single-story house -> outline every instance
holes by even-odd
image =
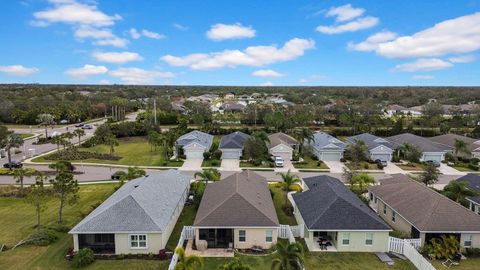
[[[383,138],[368,133],[364,133],[358,135],[346,138],[348,144],[352,144],[356,141],[363,141],[367,147],[369,154],[369,158],[374,161],[376,160],[387,161],[391,161],[392,159],[393,153],[397,147],[397,145]]]
[[[175,143],[175,147],[178,154],[179,149],[182,148],[184,153],[187,158],[203,158],[203,153],[209,151],[213,142],[213,136],[209,134],[196,130],[195,130],[181,136],[177,139]]]
[[[387,107],[385,110],[387,116],[391,117],[398,114],[405,115],[410,115],[414,117],[417,117],[422,115],[422,111],[415,107],[409,108],[397,104],[393,104],[388,106]]]
[[[304,181],[306,188],[303,192],[293,194],[294,206],[294,214],[298,224],[304,225],[304,239],[307,246],[310,251],[320,251],[325,250],[330,251],[353,252],[388,252],[389,236],[390,227],[373,211],[353,193],[338,179],[325,175],[319,176],[305,178]],[[323,240],[323,247],[320,246]]]
[[[448,133],[450,134],[445,134],[429,138],[432,142],[442,145],[442,146],[451,148],[452,153],[455,153],[455,141],[458,140],[465,142],[467,145],[467,150],[472,154],[458,153],[459,156],[471,157],[475,157],[480,158],[480,140],[460,135],[454,134]]]
[[[169,170],[156,174],[137,178],[126,183],[79,223],[68,233],[73,236],[74,252],[84,248],[90,248],[97,254],[134,254],[141,253],[146,254],[151,253],[156,254],[165,247],[184,205],[188,195],[191,177],[182,174],[176,170]]]
[[[405,232],[413,238],[420,238],[422,246],[430,242],[431,239],[440,237],[443,235],[452,235],[456,237],[463,248],[480,248],[480,216],[459,204],[453,201],[441,194],[418,182],[413,180],[405,175],[397,174],[382,180],[380,185],[368,187],[371,208],[394,229]]]
[[[245,111],[246,107],[247,106],[238,102],[228,102],[223,104],[223,111],[226,112],[241,112]]]
[[[480,175],[476,174],[468,174],[464,176],[463,176],[456,180],[456,181],[461,182],[466,182],[468,189],[469,189],[479,194],[477,196],[469,197],[465,198],[468,200],[469,204],[469,209],[476,213],[480,215]]]
[[[268,146],[269,155],[281,157],[285,160],[292,160],[293,156],[293,152],[294,152],[298,145],[298,141],[291,136],[281,132],[277,132],[268,136],[269,141]]]
[[[222,137],[220,143],[219,148],[222,152],[221,159],[238,159],[242,156],[245,142],[250,138],[250,135],[238,131],[229,134]]]
[[[316,132],[312,140],[305,143],[310,146],[313,153],[319,160],[326,161],[338,161],[343,158],[343,156],[346,144],[345,143],[326,133],[322,132]]]
[[[406,144],[410,144],[414,146],[419,149],[422,153],[420,160],[421,162],[428,161],[436,161],[440,162],[444,160],[446,153],[452,148],[437,144],[426,138],[422,137],[409,133],[404,133],[398,135],[392,136],[385,139],[399,146]]]
[[[279,223],[266,178],[248,170],[227,177],[219,182],[211,183],[207,185],[194,222],[196,246],[205,246],[206,243],[207,248],[226,248],[247,249],[255,246],[267,249],[273,246],[277,241]]]

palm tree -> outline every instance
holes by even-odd
[[[252,134],[254,138],[264,142],[267,143],[271,142],[270,141],[268,137],[268,134],[264,131],[257,131]]]
[[[292,189],[292,186],[301,182],[301,179],[296,175],[292,174],[290,170],[288,170],[287,173],[278,173],[282,178],[283,182],[281,183],[282,187],[282,188],[285,192],[285,205],[287,205],[288,201],[288,197],[287,195],[288,191]]]
[[[307,128],[302,128],[295,131],[294,134],[299,143],[299,154],[301,155],[303,154],[304,146],[305,142],[309,142],[314,140],[314,134],[311,129]]]
[[[7,152],[8,156],[8,162],[10,163],[12,162],[11,157],[11,149],[13,148],[17,148],[23,145],[24,141],[19,134],[12,133],[8,135],[6,139],[5,148]],[[12,169],[10,165],[10,170]]]
[[[367,146],[363,140],[355,140],[355,141],[347,146],[346,151],[346,156],[348,156],[352,162],[355,168],[358,168],[360,162],[363,161],[367,160],[368,150]]]
[[[23,191],[23,186],[24,178],[27,177],[34,175],[32,174],[34,173],[30,170],[22,168],[20,168],[14,170],[14,178],[18,184],[19,182],[20,184],[21,191]]]
[[[251,270],[251,267],[247,265],[241,261],[237,258],[234,258],[234,259],[230,261],[219,267],[220,270]]]
[[[81,137],[86,135],[85,131],[82,129],[77,129],[73,131],[73,135],[77,137],[78,137],[78,145],[80,146],[81,141]]]
[[[374,184],[375,182],[374,178],[366,173],[359,173],[361,174],[354,175],[352,179],[353,184],[358,186],[360,192],[363,193],[365,185],[366,186],[368,186]],[[353,186],[350,187],[353,188]]]
[[[466,142],[462,140],[456,139],[455,138],[454,146],[455,150],[455,154],[457,157],[459,153],[469,154],[468,148]]]
[[[55,163],[53,163],[48,166],[50,169],[54,169],[58,175],[61,172],[71,172],[75,170],[75,167],[68,161],[58,161]]]
[[[271,270],[304,270],[304,253],[302,245],[298,242],[292,243],[282,242],[278,242],[276,246],[276,256],[277,258],[272,261]]]
[[[61,139],[62,137],[62,143],[65,151],[66,146],[71,144],[70,140],[76,136],[74,135],[70,132],[67,132],[60,135]]]
[[[49,138],[48,137],[48,133],[47,131],[48,127],[52,127],[55,123],[54,116],[53,116],[50,114],[40,114],[39,116],[38,114],[36,121],[39,125],[40,126],[44,126],[45,128],[45,139]]]
[[[221,177],[221,173],[216,169],[212,168],[208,169],[205,169],[201,172],[197,172],[194,174],[194,178],[196,178],[198,177],[201,182],[204,182],[205,186],[208,182],[212,182],[219,181]]]
[[[64,138],[63,138],[60,136],[55,136],[52,138],[53,144],[54,142],[57,146],[57,151],[60,151],[60,145],[63,144]]]
[[[421,157],[421,153],[418,149],[418,148],[411,144],[407,143],[402,145],[398,147],[398,153],[401,154],[404,159],[409,161],[412,162],[418,162],[419,158]]]
[[[109,134],[105,139],[105,143],[110,146],[110,155],[113,155],[115,151],[115,146],[117,146],[119,145],[119,141],[118,140],[113,134]]]
[[[199,257],[195,255],[186,256],[185,253],[184,249],[181,247],[177,247],[175,251],[175,252],[178,256],[178,260],[176,265],[175,266],[174,270],[195,270],[203,268],[203,258]]]
[[[458,203],[460,203],[464,201],[466,197],[476,196],[478,194],[477,193],[469,189],[468,190],[467,184],[466,182],[458,181],[453,181],[448,184],[448,185],[444,187],[443,192],[446,196],[455,201]]]

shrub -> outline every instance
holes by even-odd
[[[475,165],[471,163],[469,163],[468,166],[468,168],[472,170],[477,171],[480,169],[480,166],[479,165]]]
[[[377,163],[377,167],[379,170],[383,170],[384,167],[381,163]]]
[[[0,184],[0,197],[17,197],[21,198],[24,197],[30,192],[31,188],[29,187],[24,187],[22,191],[19,186],[10,185],[2,186]]]
[[[369,169],[369,164],[368,163],[364,163],[364,166],[363,164],[364,169]]]
[[[480,159],[475,157],[470,159],[470,163],[471,163],[475,165],[479,165],[478,164],[480,161]]]
[[[13,175],[15,171],[16,170],[12,170],[4,168],[0,168],[0,175]],[[32,168],[25,168],[26,172],[31,174],[36,173],[36,170]]]
[[[291,191],[296,191],[297,193],[302,191],[302,187],[301,189],[300,185],[296,184],[294,184],[290,186],[289,189]]]
[[[205,160],[209,160],[211,158],[212,154],[212,153],[208,151],[209,152],[205,152],[204,151],[203,156]]]
[[[55,223],[55,224],[48,226],[47,228],[57,232],[64,233],[66,233],[71,230],[70,226],[69,226],[62,224]]]
[[[119,160],[123,157],[115,156],[115,155],[96,153],[83,151],[79,151],[76,149],[66,149],[68,150],[64,150],[56,152],[46,156],[45,159],[50,160],[81,160],[90,159],[111,160]]]
[[[452,153],[449,152],[445,154],[445,160],[448,162],[456,162],[456,158],[455,157]]]
[[[125,259],[125,254],[119,254],[119,256],[118,254],[116,258],[119,260],[121,260]]]
[[[35,231],[28,237],[34,241],[30,242],[34,245],[41,246],[46,246],[51,244],[57,241],[59,237],[56,231],[52,230],[53,229],[43,228],[45,229],[40,229]]]
[[[262,160],[257,159],[253,159],[255,160],[252,160],[252,164],[255,166],[260,166],[262,164]]]
[[[220,160],[219,159],[221,158],[222,152],[222,151],[218,149],[216,150],[212,153],[212,154],[211,158],[214,159]]]
[[[212,166],[218,166],[219,165],[219,161],[217,160],[212,160],[211,163]]]
[[[73,266],[76,268],[81,268],[91,264],[95,261],[95,256],[93,250],[92,250],[88,248],[82,248],[77,252],[72,261]]]
[[[398,155],[393,155],[392,158],[392,162],[396,162],[394,163],[400,162],[400,159]]]
[[[467,257],[471,258],[472,257],[480,257],[480,248],[466,248],[466,253]]]
[[[320,167],[321,166],[323,162],[319,160],[318,162],[317,160],[317,166]],[[305,163],[306,165],[306,162]]]
[[[393,237],[402,239],[406,239],[410,238],[410,235],[407,233],[403,231],[395,230],[392,231],[388,234]]]

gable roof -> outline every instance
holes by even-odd
[[[374,149],[378,147],[379,146],[384,146],[392,150],[396,150],[397,146],[396,144],[391,142],[386,139],[367,133],[363,133],[355,136],[349,137],[346,139],[347,143],[351,144],[358,140],[359,141],[363,141],[366,145],[369,151]]]
[[[467,198],[478,204],[480,204],[480,175],[471,173],[464,176],[463,176],[456,180],[454,181],[462,182],[466,182],[469,189],[475,192],[479,193],[479,195],[477,196]]]
[[[314,138],[312,142],[310,142],[311,145],[318,150],[342,150],[342,152],[345,148],[345,143],[326,133],[322,132],[317,132],[314,134]]]
[[[296,139],[291,136],[281,132],[276,132],[278,133],[271,134],[268,136],[269,140],[269,143],[268,148],[273,148],[277,146],[278,145],[283,144],[289,146],[294,145],[298,143]]]
[[[347,189],[341,181],[335,178],[324,175],[306,178],[305,177],[304,181],[308,187],[307,191],[293,194],[293,198],[297,206],[306,225],[309,230],[390,230],[390,227],[371,209],[353,193]]]
[[[422,137],[409,133],[405,133],[401,134],[385,138],[388,140],[398,145],[402,145],[407,143],[416,146],[420,151],[425,152],[444,152],[451,149],[450,148],[450,147],[440,145],[429,140],[429,139]]]
[[[175,213],[175,209],[182,199],[182,197],[189,186],[191,177],[182,174],[176,170],[169,170],[157,174],[143,177],[132,180],[126,183],[86,217],[71,230],[70,233],[104,233],[127,232],[163,232],[166,228],[172,217]]]
[[[471,152],[476,151],[474,150],[480,151],[480,140],[471,138],[469,137],[448,133],[450,134],[445,134],[429,138],[432,142],[445,146],[449,147],[454,148],[455,142],[455,140],[459,140],[464,141],[467,145],[469,151]]]
[[[279,223],[268,186],[266,178],[247,170],[227,177],[219,182],[208,184],[206,188],[194,222],[194,226],[207,227],[277,227]]]
[[[389,178],[381,180],[381,185],[369,187],[369,191],[379,198],[420,231],[425,232],[480,232],[480,216],[476,214],[459,204],[420,183],[413,180],[406,175],[396,174]]]
[[[213,141],[213,136],[209,134],[196,130],[190,132],[179,137],[176,141],[176,145],[182,146],[184,147],[190,144],[195,143],[196,143],[204,147],[208,150],[211,146]]]
[[[244,144],[250,137],[251,136],[242,132],[237,131],[232,133],[231,133],[222,137],[221,139],[219,148],[222,149],[243,149]]]

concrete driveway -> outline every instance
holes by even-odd
[[[459,171],[454,168],[447,165],[448,164],[440,163],[440,167],[438,168],[440,172],[441,173],[445,175],[453,175],[462,176],[467,174],[464,172]]]
[[[395,164],[391,162],[388,162],[386,167],[383,168],[384,173],[387,174],[406,174],[406,172],[405,171]]]
[[[194,158],[189,159],[187,158],[184,162],[182,166],[182,167],[179,168],[179,170],[186,171],[200,171],[202,170],[201,166],[203,161],[203,158],[194,159]]]
[[[288,172],[290,169],[290,172],[299,172],[299,170],[294,167],[294,166],[290,160],[284,160],[284,166],[282,167],[277,167],[273,170],[276,172]]]
[[[220,168],[218,168],[222,171],[241,171],[240,166],[240,160],[238,159],[222,159]]]
[[[345,167],[344,163],[343,163],[339,161],[322,161],[330,168],[330,172],[333,173],[337,173],[335,174],[341,173],[339,174],[343,173],[343,170]]]

